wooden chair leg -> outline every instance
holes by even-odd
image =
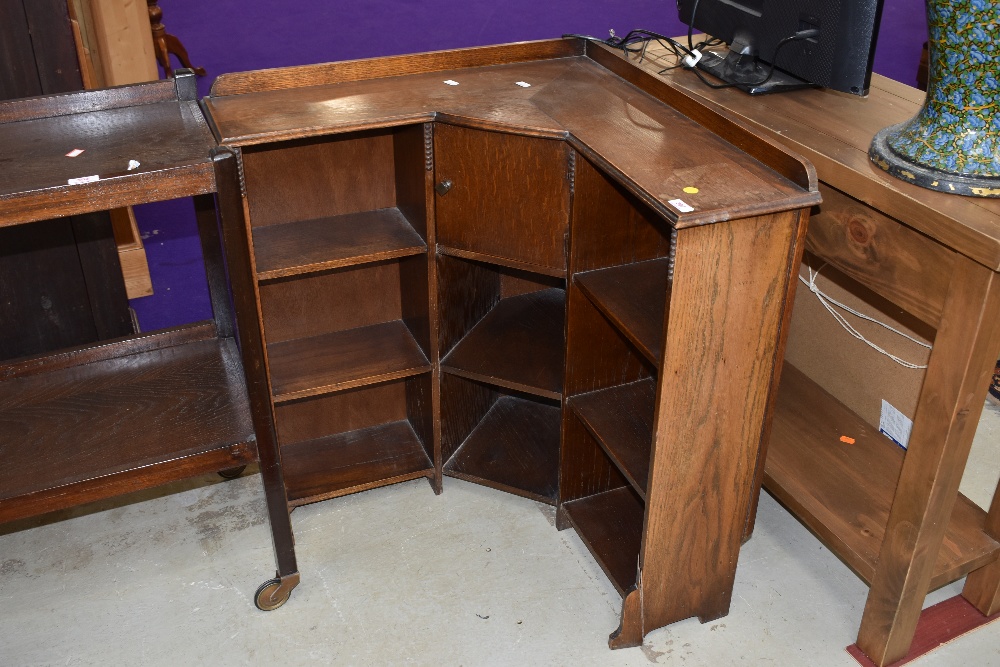
[[[177,56],[183,66],[192,70],[199,76],[206,76],[206,69],[199,67],[194,67],[191,63],[186,49],[176,36],[168,34],[162,22],[162,10],[158,5],[158,0],[147,0],[148,10],[153,38],[155,54],[158,62],[163,69],[165,77],[170,78],[172,73],[169,56],[171,53]]]

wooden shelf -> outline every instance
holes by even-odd
[[[665,314],[666,305],[669,299],[669,259],[657,259],[576,274],[574,279],[581,289],[595,305],[638,349],[649,360],[658,367],[663,346]]]
[[[425,355],[403,322],[399,320],[267,345],[273,393],[275,404],[353,387],[407,377],[429,371],[431,367]]]
[[[560,278],[566,278],[566,270],[528,262],[524,262],[485,253],[448,247],[444,245],[438,245],[436,254],[507,267],[519,270]]]
[[[866,582],[871,584],[904,455],[902,450],[794,367],[785,363],[765,468],[765,486],[776,498],[788,507]],[[934,570],[930,588],[938,588],[995,559],[1000,555],[1000,545],[984,533],[985,512],[959,493]],[[838,439],[843,435],[856,439],[854,444],[845,444]]]
[[[427,252],[425,242],[396,207],[259,227],[253,230],[253,241],[256,257],[257,276],[259,281],[420,254]]]
[[[641,546],[644,514],[644,505],[628,487],[623,487],[568,502],[562,506],[571,523],[614,586],[623,597],[635,585],[638,568],[638,559]]]
[[[558,481],[560,426],[560,408],[529,400],[502,395],[496,402],[447,463],[444,469],[445,474],[527,497],[550,504],[556,504]]]
[[[214,337],[214,327],[198,326],[95,347],[8,365],[2,375],[14,377],[0,383],[0,521],[28,516],[200,474],[243,465],[255,459],[254,437],[238,352],[232,339],[203,338],[202,334]]]
[[[454,348],[440,363],[443,371],[491,384],[556,400],[561,398],[563,374],[565,303],[565,291],[556,287],[501,300]]]
[[[433,466],[419,438],[408,421],[402,420],[307,441],[281,446],[282,465],[289,505],[296,506],[433,474]]]
[[[566,402],[633,486],[641,498],[645,500],[648,480],[654,416],[656,387],[653,378],[639,381],[572,397]]]

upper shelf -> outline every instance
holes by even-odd
[[[109,344],[102,343],[82,351],[24,360],[0,367],[1,375],[13,376],[0,384],[0,522],[112,495],[114,485],[127,486],[136,474],[163,482],[241,465],[256,459],[245,385],[238,354],[232,339],[214,339],[214,326],[193,326]]]
[[[558,288],[551,288],[501,300],[454,348],[441,362],[441,370],[472,379],[557,400],[561,397],[563,377],[565,291]]]
[[[272,225],[253,229],[253,237],[258,279],[262,280],[297,275],[347,266],[420,254],[426,251],[426,244],[396,207],[310,220]]]
[[[205,104],[220,142],[242,146],[351,131],[431,121],[564,139],[633,193],[679,227],[684,227],[805,207],[820,202],[813,171],[804,161],[735,123],[730,116],[704,109],[687,109],[687,116],[673,105],[683,97],[664,91],[662,82],[636,69],[638,77],[626,81],[614,69],[613,56],[569,40],[409,57],[404,68],[392,70],[393,59],[373,59],[360,66],[357,62],[221,76]]]
[[[765,469],[765,487],[798,516],[868,583],[872,581],[904,455],[903,451],[794,367],[786,363],[782,376]],[[940,587],[996,559],[1000,553],[1000,545],[984,532],[986,513],[960,493],[932,574],[931,589]],[[855,440],[853,444],[842,443],[839,438],[845,435]]]
[[[638,349],[654,365],[659,366],[664,340],[665,315],[669,298],[669,259],[663,258],[581,273],[574,276],[574,281],[595,305]]]
[[[209,153],[216,144],[198,105],[193,81],[182,75],[175,81],[164,81],[110,89],[0,102],[0,164],[4,165],[0,182],[0,226],[51,218],[56,211],[63,216],[215,191],[214,167]],[[66,155],[81,150],[74,158]]]

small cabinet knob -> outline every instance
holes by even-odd
[[[450,180],[444,180],[435,185],[435,190],[438,194],[442,196],[446,194],[451,190],[453,186],[453,182]]]

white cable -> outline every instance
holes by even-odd
[[[818,299],[823,306],[848,333],[880,353],[888,357],[901,366],[912,369],[926,369],[927,365],[919,365],[902,359],[885,350],[867,339],[849,323],[843,315],[834,310],[833,306],[840,308],[862,319],[879,325],[897,334],[926,349],[931,349],[931,345],[923,342],[878,320],[833,299],[821,291],[815,281],[824,265],[815,270],[808,266],[809,277],[808,281],[800,275],[799,279]]]

